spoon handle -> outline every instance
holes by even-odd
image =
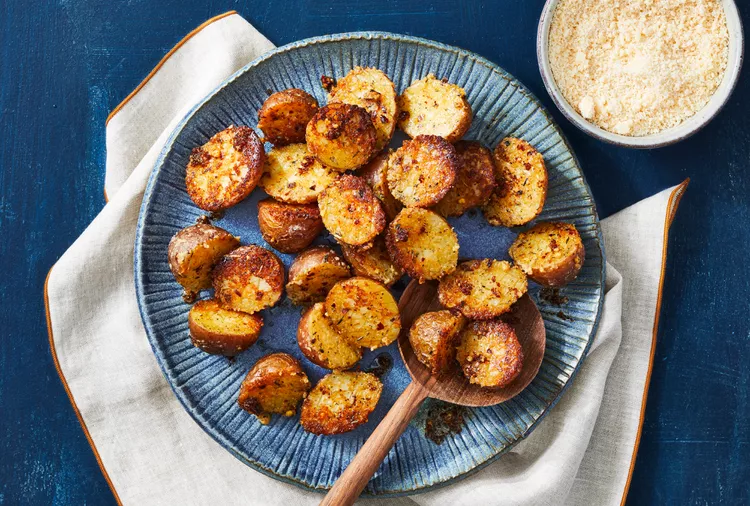
[[[404,431],[422,403],[428,395],[429,391],[426,387],[419,383],[412,381],[396,401],[392,407],[356,455],[320,504],[322,506],[348,506],[354,503],[399,437]]]

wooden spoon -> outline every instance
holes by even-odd
[[[539,369],[544,355],[546,336],[543,320],[536,306],[528,294],[524,295],[502,319],[513,327],[522,346],[524,354],[522,373],[507,387],[496,389],[483,388],[469,383],[456,362],[453,369],[438,377],[432,376],[429,371],[416,357],[411,348],[408,337],[411,325],[418,316],[426,312],[440,309],[437,297],[437,282],[420,284],[413,280],[405,290],[399,302],[402,324],[402,330],[398,340],[399,350],[412,380],[374,431],[320,504],[328,506],[347,506],[353,504],[414,416],[425,399],[429,397],[464,406],[490,406],[506,401],[519,393],[533,380]]]

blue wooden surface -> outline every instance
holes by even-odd
[[[633,151],[609,146],[581,135],[556,112],[543,88],[536,65],[535,44],[536,23],[544,0],[393,2],[381,0],[310,2],[179,0],[113,2],[101,0],[0,0],[0,233],[0,257],[5,267],[0,297],[0,504],[115,504],[58,379],[48,349],[41,291],[47,270],[101,209],[104,166],[104,119],[181,37],[207,18],[235,8],[277,45],[320,34],[359,30],[384,30],[420,36],[463,47],[495,61],[524,82],[553,112],[576,149],[603,217],[690,176],[692,181],[673,226],[656,356],[643,433],[628,504],[750,504],[750,280],[747,251],[750,246],[750,82],[747,65],[729,105],[708,128],[684,143],[654,151]],[[750,6],[741,3],[745,26],[750,26]]]

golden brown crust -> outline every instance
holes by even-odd
[[[316,202],[319,193],[338,176],[337,172],[321,163],[309,153],[305,144],[290,144],[290,145],[274,148],[268,153],[263,174],[258,184],[272,197],[283,202],[301,204],[312,203]]]
[[[472,112],[463,89],[455,84],[448,83],[446,79],[440,80],[431,74],[426,77],[411,84],[398,99],[398,106],[400,111],[398,126],[408,135],[413,138],[424,134],[441,136],[451,143],[458,141],[470,127],[472,119]]]
[[[510,137],[502,140],[495,149],[493,155],[497,187],[487,202],[482,208],[485,217],[491,225],[510,227],[523,225],[537,217],[542,211],[546,198],[548,177],[543,157],[525,140]]]
[[[367,248],[356,246],[341,244],[342,253],[347,262],[351,265],[355,275],[370,278],[387,286],[390,286],[401,278],[405,271],[399,266],[393,262],[387,250],[383,236],[378,236],[373,242],[371,247]]]
[[[468,318],[479,320],[485,320],[494,318],[510,310],[511,306],[527,291],[527,279],[522,270],[506,261],[500,261],[492,259],[477,259],[460,263],[455,272],[442,279],[438,288],[438,295],[440,303],[447,308],[460,310],[462,314]]]
[[[387,218],[390,222],[404,206],[393,197],[388,187],[387,176],[388,161],[393,152],[392,150],[386,150],[378,155],[358,171],[358,175],[371,187],[376,196],[381,202]]]
[[[442,310],[422,314],[413,323],[409,333],[409,341],[417,359],[427,367],[433,375],[438,375],[447,370],[454,359],[459,335],[466,323],[466,319],[457,311]]]
[[[226,209],[240,202],[251,193],[258,183],[262,173],[265,160],[265,152],[262,144],[256,133],[248,126],[232,126],[216,134],[204,145],[192,150],[186,172],[186,186],[189,196],[199,208],[210,211],[216,211]]]
[[[316,246],[302,252],[296,257],[289,270],[289,280],[286,287],[287,295],[294,304],[303,305],[323,301],[331,287],[341,280],[349,278],[351,274],[347,263],[331,248],[324,246]]]
[[[433,209],[443,216],[460,216],[473,207],[484,204],[490,197],[496,186],[492,155],[489,149],[474,141],[459,141],[455,146],[458,162],[458,168],[453,186]]]
[[[310,245],[313,241],[323,230],[323,224],[317,204],[291,204],[279,202],[271,198],[258,201],[258,222],[260,231],[264,239],[276,250],[286,253],[296,253]]]
[[[213,273],[213,285],[215,292],[215,298],[223,308],[252,314],[276,304],[282,295],[284,283],[284,267],[279,258],[272,252],[256,245],[250,245],[238,248],[223,257],[215,267]]]
[[[278,146],[288,144],[305,142],[305,133],[306,125],[318,109],[318,104],[314,97],[302,90],[293,88],[277,92],[268,97],[259,112],[258,128],[263,131],[266,141]]]
[[[461,334],[456,356],[464,374],[471,383],[486,387],[504,387],[513,381],[521,372],[523,364],[523,353],[522,348],[512,327],[506,323],[499,320],[471,322]]]
[[[263,320],[260,315],[243,313],[221,308],[217,301],[211,299],[198,301],[191,307],[188,318],[189,330],[192,342],[195,346],[208,353],[229,356],[234,356],[249,348],[257,341],[263,325]]]
[[[542,285],[556,287],[563,286],[576,278],[581,269],[585,259],[585,249],[580,236],[574,225],[566,223],[539,223],[529,230],[520,234],[510,248],[509,253],[514,262],[532,279]]]
[[[353,345],[336,330],[326,315],[324,303],[316,303],[303,314],[298,327],[297,336],[297,341],[302,352],[309,360],[321,367],[334,370],[348,369],[353,366],[362,358],[362,347]]]
[[[408,207],[429,207],[439,202],[453,186],[458,166],[458,160],[455,148],[442,137],[431,135],[420,135],[411,140],[404,141],[403,145],[389,158],[387,174],[388,186],[393,197]]]
[[[307,125],[306,132],[306,140],[309,151],[322,163],[329,167],[343,171],[358,168],[369,160],[375,152],[376,140],[376,131],[369,114],[364,108],[355,105],[340,103],[332,103],[319,109]]]
[[[380,202],[372,190],[361,177],[349,175],[342,175],[328,186],[324,190],[319,196],[318,204],[324,225],[337,241],[353,245],[364,245],[369,243],[384,230],[386,223],[386,218]]]

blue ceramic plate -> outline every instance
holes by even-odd
[[[467,137],[493,147],[506,135],[526,139],[543,154],[549,171],[549,193],[541,221],[558,220],[575,223],[586,246],[586,261],[578,279],[561,291],[570,300],[561,308],[539,299],[539,287],[531,286],[530,293],[539,304],[547,329],[547,350],[540,371],[529,387],[516,397],[498,406],[468,410],[463,430],[439,445],[424,437],[424,416],[417,416],[394,447],[366,489],[366,493],[380,495],[411,493],[454,480],[494,460],[531,432],[572,381],[593,339],[603,300],[604,261],[603,244],[594,202],[576,159],[563,135],[533,95],[509,74],[487,60],[466,51],[427,40],[393,34],[365,32],[319,37],[281,47],[248,64],[195,107],[172,133],[152,173],[141,207],[135,249],[135,277],[137,296],[147,334],[161,368],[183,406],[203,429],[243,462],[267,474],[311,489],[329,489],[409,381],[395,345],[365,354],[362,364],[366,366],[378,353],[388,352],[396,363],[385,376],[383,396],[368,423],[347,434],[322,438],[302,431],[297,417],[277,417],[266,427],[238,407],[236,400],[241,381],[257,358],[274,351],[284,351],[298,358],[314,383],[327,372],[305,359],[296,344],[296,330],[301,311],[286,300],[264,314],[266,324],[257,344],[231,362],[225,358],[206,354],[191,345],[187,323],[188,305],[181,300],[182,291],[169,272],[166,248],[171,237],[203,214],[189,199],[185,187],[185,169],[191,149],[206,142],[215,133],[231,125],[257,126],[257,113],[269,93],[293,87],[305,89],[325,104],[325,93],[320,84],[321,75],[341,77],[356,65],[378,67],[393,79],[398,91],[430,73],[464,87],[475,116]],[[518,230],[490,227],[479,213],[472,212],[451,221],[459,236],[462,257],[504,257]],[[228,211],[218,225],[241,237],[244,244],[253,243],[268,247],[258,232],[256,204],[266,195],[258,188],[248,199]],[[288,268],[293,256],[279,255]],[[330,238],[320,237],[319,243],[334,243]]]

